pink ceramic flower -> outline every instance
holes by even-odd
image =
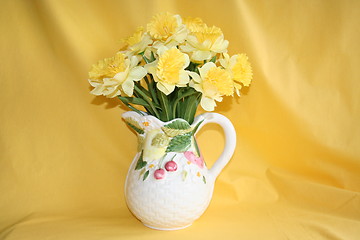
[[[192,152],[191,151],[187,151],[185,152],[184,153],[185,157],[191,162],[197,165],[201,168],[205,167],[204,166],[204,160],[202,156],[198,157]]]

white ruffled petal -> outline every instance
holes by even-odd
[[[210,51],[206,51],[196,50],[198,51],[194,51],[191,57],[193,60],[198,61],[202,61],[211,59],[212,55]]]
[[[139,66],[132,68],[129,74],[129,78],[136,81],[139,80],[141,80],[147,73],[147,71],[142,67]]]
[[[182,72],[181,70],[179,77],[179,81],[177,85],[183,87],[185,87],[186,84],[188,84],[190,79],[189,76],[188,72],[183,70]]]
[[[161,82],[158,82],[156,86],[157,86],[158,89],[166,95],[168,95],[172,92],[174,91],[175,87],[175,85],[165,83]]]
[[[216,105],[215,100],[212,99],[207,97],[204,97],[202,98],[200,103],[202,108],[207,111],[212,111],[214,110]]]
[[[187,71],[189,75],[190,75],[194,82],[200,83],[201,82],[201,78],[200,75],[195,72],[189,71]],[[199,70],[200,72],[200,69]]]
[[[122,89],[125,94],[130,97],[133,95],[134,86],[134,82],[131,80],[126,80],[122,85]]]

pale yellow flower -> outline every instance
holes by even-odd
[[[157,88],[162,92],[167,95],[174,91],[175,87],[185,87],[189,82],[189,75],[185,69],[190,63],[188,55],[183,53],[175,47],[169,49],[165,47],[161,47],[158,51],[159,58],[153,62],[146,65],[145,66],[148,72],[152,74],[155,82],[157,82]]]
[[[137,66],[139,61],[137,57],[134,56],[129,59],[122,53],[118,53],[113,57],[104,59],[93,65],[91,70],[89,73],[89,83],[95,88],[90,92],[95,95],[103,95],[111,98],[116,96],[121,95],[122,92],[129,96],[133,96],[134,81],[138,81],[142,79],[147,73],[143,67]]]
[[[147,30],[151,37],[156,41],[164,43],[167,47],[171,47],[176,45],[185,41],[188,31],[186,27],[182,22],[181,16],[172,14],[165,12],[167,13],[162,13],[155,15],[147,26]]]
[[[192,24],[192,30],[189,34],[185,45],[180,48],[185,52],[191,54],[191,60],[199,62],[200,61],[209,60],[218,53],[223,53],[227,51],[228,41],[224,39],[223,33],[220,28],[213,26],[209,27],[204,24]]]
[[[234,55],[230,58],[228,54],[224,54],[224,58],[219,60],[219,61],[224,68],[228,70],[231,74],[234,82],[234,86],[236,91],[239,96],[240,94],[239,90],[242,88],[242,85],[247,86],[249,86],[251,82],[253,74],[252,71],[251,65],[246,54],[238,54]]]
[[[213,111],[216,105],[215,101],[222,102],[222,96],[229,96],[233,95],[234,91],[234,86],[233,81],[229,72],[221,68],[216,66],[213,62],[208,62],[198,69],[200,74],[193,72],[188,73],[193,78],[189,85],[196,90],[202,93],[202,97],[200,103],[203,109],[207,111]]]
[[[148,33],[144,31],[144,28],[142,27],[138,27],[137,31],[131,36],[122,40],[122,41],[124,45],[120,50],[128,50],[132,52],[133,54],[137,54],[143,52],[152,42],[152,41]]]

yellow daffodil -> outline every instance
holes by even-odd
[[[111,98],[119,95],[123,92],[128,96],[132,96],[134,87],[134,81],[138,81],[142,79],[147,73],[143,67],[137,66],[139,61],[137,57],[134,56],[129,59],[122,53],[118,53],[113,57],[104,59],[100,61],[94,65],[89,73],[89,83],[95,88],[90,92],[95,95],[103,95]]]
[[[182,118],[190,123],[194,121],[194,117],[199,103],[205,111],[213,111],[217,103],[222,101],[224,96],[233,96],[235,91],[239,96],[241,87],[250,85],[252,78],[252,68],[245,53],[229,56],[227,52],[229,42],[224,39],[223,33],[219,27],[206,25],[201,18],[188,17],[183,19],[178,15],[167,13],[159,13],[153,17],[147,25],[139,28],[129,37],[122,40],[123,46],[115,56],[100,61],[92,66],[88,80],[93,88],[91,93],[95,95],[103,95],[110,98],[118,96],[127,96],[131,98],[119,98],[126,106],[142,115],[142,111],[156,117],[165,122],[175,118]],[[164,148],[156,148],[152,151],[144,153],[145,157],[151,159],[156,158],[164,154]],[[139,126],[147,132],[155,127],[147,121],[143,121]],[[159,137],[155,137],[154,144],[158,141]],[[197,99],[201,96],[200,104]],[[141,105],[141,110],[137,108]]]
[[[213,111],[216,105],[215,101],[222,102],[222,96],[229,96],[233,95],[234,91],[234,85],[231,76],[229,72],[221,68],[216,66],[213,62],[208,62],[198,69],[200,74],[193,72],[188,73],[192,78],[190,85],[196,90],[202,93],[202,98],[200,103],[203,109],[207,111]]]
[[[188,55],[183,53],[175,47],[169,49],[165,47],[161,47],[158,51],[159,58],[153,62],[146,65],[145,66],[148,72],[152,74],[154,80],[157,84],[157,88],[162,92],[167,95],[174,91],[175,87],[184,87],[188,84],[189,80],[189,75],[185,69],[190,63]]]
[[[164,44],[168,47],[172,47],[180,43],[184,42],[188,33],[186,26],[182,22],[182,18],[178,15],[173,15],[169,13],[161,13],[154,16],[151,21],[147,26],[147,30],[151,37],[156,41]],[[159,43],[155,43],[154,46],[156,47]]]
[[[187,17],[183,19],[183,21],[186,26],[190,31],[190,32],[194,32],[197,31],[197,30],[205,25],[202,19],[197,17],[195,18],[191,17]]]
[[[223,33],[220,28],[213,26],[209,27],[204,24],[193,24],[191,26],[192,30],[187,38],[186,44],[180,48],[185,52],[191,54],[191,60],[198,62],[204,61],[205,60],[209,60],[218,53],[223,53],[227,51],[228,41],[224,39]]]
[[[224,68],[228,70],[232,76],[234,82],[234,86],[236,91],[238,95],[240,95],[240,91],[239,91],[242,87],[242,85],[247,86],[249,86],[251,82],[253,73],[252,74],[252,69],[250,63],[246,54],[238,54],[234,55],[230,58],[228,54],[224,54],[224,58],[219,60],[219,61]]]
[[[133,54],[137,54],[143,52],[152,42],[152,41],[148,33],[144,31],[144,29],[143,27],[139,27],[135,33],[131,36],[122,40],[122,43],[125,45],[119,50],[129,50]]]

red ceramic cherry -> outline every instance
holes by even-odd
[[[157,180],[162,179],[165,177],[165,170],[163,169],[157,169],[156,171],[155,169],[154,175],[155,179],[159,179]]]
[[[170,161],[165,164],[165,169],[170,172],[176,171],[177,169],[177,165],[175,161]]]

